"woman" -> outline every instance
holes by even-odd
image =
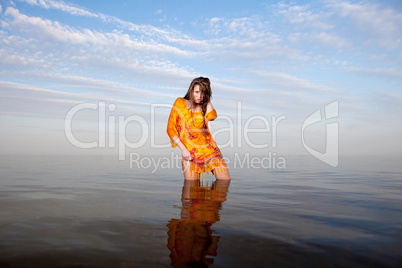
[[[217,145],[213,139],[208,126],[208,122],[213,120],[218,116],[210,101],[212,93],[209,78],[200,77],[193,80],[184,98],[177,98],[171,110],[167,127],[167,132],[171,140],[171,144],[174,149],[177,145],[181,149],[182,153],[182,167],[185,180],[196,180],[200,178],[200,174],[211,171],[217,179],[230,180],[230,176],[227,166]]]

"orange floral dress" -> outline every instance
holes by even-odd
[[[205,124],[202,111],[195,113],[191,112],[187,107],[186,102],[184,98],[177,98],[172,108],[167,125],[167,133],[170,138],[173,149],[177,146],[173,141],[174,136],[178,136],[182,142],[190,152],[193,159],[190,163],[190,170],[197,173],[204,173],[214,170],[220,172],[227,169],[227,166],[218,147],[211,134],[207,123],[216,119],[217,115],[216,110],[214,109],[205,114]]]

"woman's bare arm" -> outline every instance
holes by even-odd
[[[214,109],[213,105],[212,104],[210,100],[207,105],[206,113],[208,113]]]

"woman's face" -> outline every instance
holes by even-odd
[[[194,87],[193,93],[194,101],[197,103],[195,104],[200,104],[204,101],[203,100],[204,97],[199,85],[197,83]]]

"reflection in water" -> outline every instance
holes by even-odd
[[[171,219],[167,225],[169,229],[168,234],[168,242],[167,246],[171,252],[170,256],[173,267],[206,267],[215,260],[211,257],[217,255],[217,246],[220,236],[214,235],[211,229],[212,224],[219,221],[219,211],[226,198],[230,181],[221,180],[217,180],[210,186],[203,186],[200,180],[194,181],[185,180],[182,192],[182,198],[181,219]]]

